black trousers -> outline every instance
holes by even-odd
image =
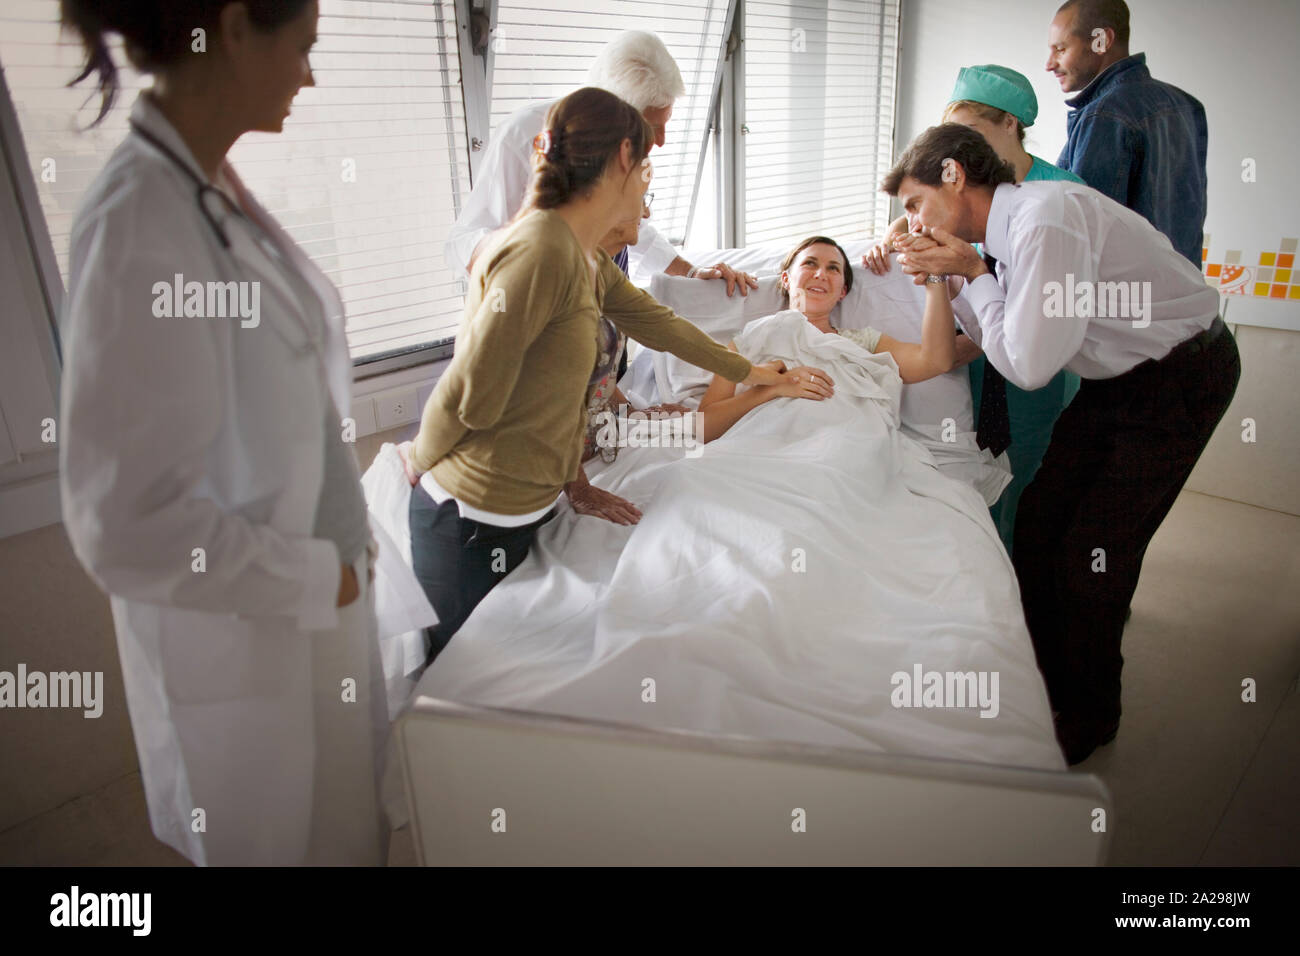
[[[1087,734],[1117,724],[1120,714],[1121,636],[1148,544],[1171,507],[1228,406],[1240,376],[1240,358],[1232,335],[1218,318],[1208,331],[1181,345],[1160,361],[1148,361],[1111,380],[1084,380],[1078,394],[1057,420],[1042,466],[1020,500],[1014,540],[1014,560],[1028,627],[1053,708],[1061,712],[1060,721]]]
[[[456,502],[452,499],[436,504],[421,485],[412,488],[409,511],[413,564],[416,576],[439,618],[439,623],[425,631],[429,642],[428,662],[432,662],[491,589],[524,560],[530,550],[538,527],[556,514],[555,509],[530,524],[517,527],[500,527],[460,516]]]

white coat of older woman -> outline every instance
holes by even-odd
[[[468,273],[489,235],[511,223],[523,205],[533,176],[533,141],[545,125],[546,118],[557,99],[525,104],[505,119],[493,131],[474,178],[474,187],[448,237],[444,258],[453,271]],[[587,84],[610,91],[641,111],[654,132],[654,145],[663,147],[675,100],[686,92],[678,66],[662,40],[653,33],[631,29],[618,34],[604,46],[590,67]],[[647,278],[657,272],[726,282],[728,296],[738,291],[743,296],[757,286],[757,278],[719,261],[710,267],[696,267],[682,257],[651,223],[642,225],[638,239],[614,260],[626,272]]]
[[[202,98],[221,88],[185,85],[189,62],[161,75],[132,108],[132,129],[90,188],[73,229],[62,402],[61,469],[65,525],[79,560],[110,597],[126,692],[154,834],[198,864],[384,863],[387,839],[376,802],[376,757],[387,720],[369,584],[369,526],[358,526],[355,498],[338,448],[340,420],[349,407],[350,369],[338,292],[251,197],[204,134],[183,135],[161,106],[190,123],[203,123]],[[299,87],[312,83],[306,53],[315,37],[316,3],[307,2],[284,24],[248,22],[258,4],[227,4],[208,46],[228,60],[196,69],[223,69],[260,104],[246,128],[277,129]],[[362,544],[358,558],[343,562],[337,542],[319,536],[324,486],[347,505],[349,538]],[[214,316],[212,291],[229,296],[231,285],[235,284],[238,315]],[[125,13],[105,26],[130,38],[139,20]],[[240,89],[234,88],[227,117],[210,120],[239,124]]]

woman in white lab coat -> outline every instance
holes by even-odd
[[[80,34],[108,107],[117,84],[104,35],[121,33],[133,63],[156,80],[133,106],[130,130],[84,198],[72,235],[60,449],[64,520],[78,558],[110,597],[129,707],[154,834],[198,864],[384,863],[387,841],[376,801],[376,757],[387,723],[369,583],[370,532],[354,459],[340,431],[349,406],[350,371],[338,293],[246,191],[224,157],[246,130],[278,132],[299,87],[313,84],[307,56],[317,33],[315,0],[99,2],[64,0],[63,21]],[[195,29],[205,30],[205,50],[195,50]]]

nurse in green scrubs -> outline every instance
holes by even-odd
[[[1067,180],[1083,183],[1078,176],[1027,152],[1024,147],[1025,129],[1033,124],[1038,110],[1035,92],[1026,77],[1013,70],[994,64],[962,68],[942,120],[968,126],[981,133],[997,153],[1015,168],[1016,182],[1043,180]],[[1011,443],[1006,451],[1014,478],[990,512],[1009,555],[1012,549],[1015,516],[1020,495],[1033,478],[1043,458],[1057,417],[1079,389],[1079,380],[1077,375],[1062,369],[1045,387],[1030,392],[1006,383]],[[865,257],[864,264],[878,274],[888,270],[888,238],[908,230],[905,216],[890,226],[890,236]],[[969,365],[975,418],[978,422],[986,361],[982,355]]]

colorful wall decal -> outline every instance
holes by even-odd
[[[1242,250],[1226,250],[1221,262],[1209,263],[1210,236],[1206,233],[1202,252],[1203,270],[1207,282],[1223,294],[1241,295],[1282,300],[1300,300],[1300,271],[1295,264],[1298,242],[1297,238],[1283,238],[1275,251],[1260,252],[1258,266],[1242,265]]]

